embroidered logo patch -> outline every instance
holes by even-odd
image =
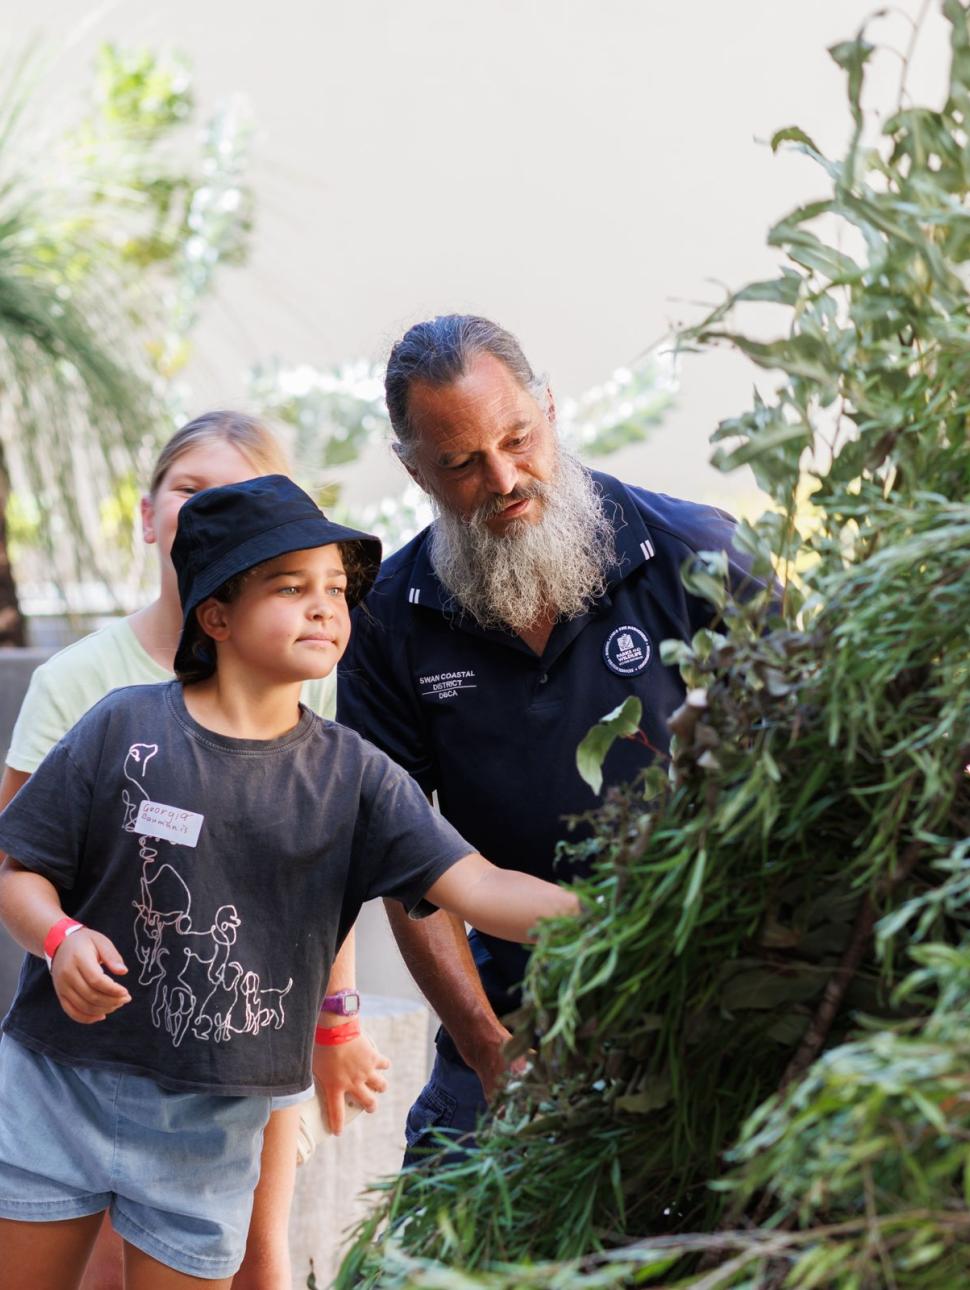
[[[443,703],[457,698],[460,693],[477,688],[475,670],[455,670],[425,675],[418,678],[421,696],[427,699],[435,699]]]
[[[603,652],[604,661],[609,669],[620,676],[637,675],[646,668],[651,656],[651,647],[649,638],[640,628],[630,625],[625,625],[615,629],[606,640]]]

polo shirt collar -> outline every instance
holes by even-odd
[[[626,578],[636,568],[653,558],[656,553],[653,539],[632,493],[621,481],[600,472],[589,471],[603,497],[607,515],[612,521],[614,530],[615,558],[607,579],[609,587],[613,587]]]
[[[655,548],[650,532],[631,493],[619,480],[597,471],[589,471],[603,497],[607,514],[614,526],[615,557],[607,575],[607,588],[612,588],[629,576],[631,572],[654,556]],[[426,536],[417,553],[406,591],[408,602],[415,607],[432,609],[459,618],[458,607],[452,596],[442,585],[432,567],[429,553],[430,543]],[[482,635],[502,637],[508,634],[486,630]],[[461,624],[476,626],[465,615]]]

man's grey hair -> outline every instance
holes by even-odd
[[[435,387],[445,387],[458,380],[467,370],[469,362],[480,354],[487,353],[504,363],[516,380],[540,403],[548,385],[545,378],[536,374],[527,360],[517,339],[509,332],[487,319],[478,316],[453,314],[440,316],[412,326],[394,346],[389,357],[385,378],[385,396],[391,424],[397,438],[394,448],[405,465],[414,466],[415,437],[409,414],[409,397],[412,384],[417,381]]]

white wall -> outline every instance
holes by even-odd
[[[719,299],[717,282],[736,285],[773,267],[763,239],[770,222],[798,201],[820,194],[821,176],[801,157],[773,157],[762,142],[778,127],[798,121],[826,148],[839,149],[848,132],[841,75],[824,49],[851,34],[874,5],[865,0],[695,0],[694,4],[642,0],[492,0],[474,5],[446,0],[200,0],[169,0],[163,7],[125,0],[102,7],[60,60],[61,96],[77,85],[98,39],[175,46],[190,54],[204,107],[238,90],[249,96],[260,130],[253,176],[260,205],[252,263],[227,277],[203,324],[192,374],[198,406],[240,402],[244,366],[269,355],[326,365],[357,354],[378,359],[407,324],[438,311],[467,310],[489,314],[514,330],[561,394],[576,394],[637,354],[676,322],[700,315],[694,302]],[[679,409],[650,447],[613,460],[619,474],[675,493],[728,499],[752,487],[744,477],[728,480],[705,467],[707,437],[718,419],[746,407],[753,373],[732,355],[687,362]],[[22,41],[27,13],[33,29],[63,41],[89,8],[75,0],[34,0],[28,10],[10,5],[5,34]],[[915,60],[915,82],[942,94],[945,28],[934,3]],[[400,476],[381,453],[377,469],[351,475],[350,498]],[[902,48],[910,33],[899,15],[875,24],[873,34]],[[887,58],[876,69],[888,95],[898,75],[899,59]],[[903,0],[902,10],[915,14],[920,0]]]

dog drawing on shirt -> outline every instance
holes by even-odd
[[[192,894],[186,881],[171,862],[158,864],[157,840],[142,835],[139,839],[139,855],[142,861],[138,899],[132,902],[136,914],[134,922],[135,955],[140,967],[139,984],[154,987],[151,1011],[152,1023],[169,1034],[175,1047],[180,1045],[188,1032],[201,1041],[227,1042],[234,1034],[258,1035],[264,1027],[282,1028],[285,1018],[283,1001],[293,986],[292,977],[283,988],[262,987],[258,973],[229,957],[242,921],[234,904],[221,904],[209,926],[197,930],[192,913]],[[140,803],[151,798],[143,783],[148,765],[158,752],[158,745],[137,743],[130,746],[123,767],[124,778],[137,789],[137,797],[123,787],[124,828],[134,832]]]

